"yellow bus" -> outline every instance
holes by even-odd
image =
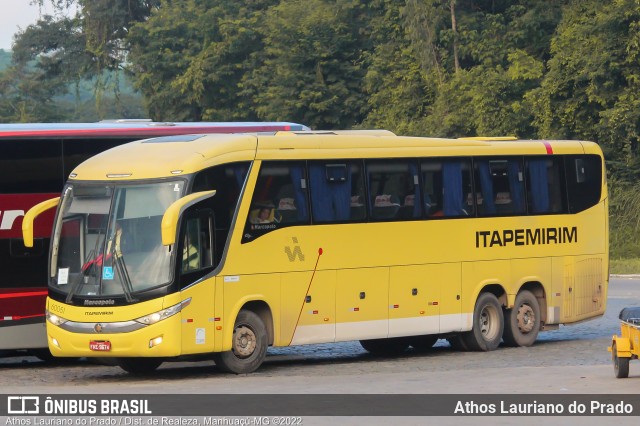
[[[63,357],[114,357],[124,370],[135,373],[152,371],[166,360],[211,356],[223,371],[250,373],[263,363],[268,347],[356,340],[374,354],[428,349],[441,337],[462,350],[491,351],[501,345],[532,346],[540,331],[600,316],[605,312],[608,278],[608,203],[603,155],[596,143],[579,141],[531,141],[482,138],[454,139],[399,137],[389,132],[345,131],[173,136],[137,141],[111,149],[84,162],[72,172],[60,198],[41,203],[28,212],[23,222],[24,245],[30,245],[33,220],[39,213],[57,206],[50,252],[47,333],[51,354]]]

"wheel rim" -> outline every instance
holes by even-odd
[[[251,356],[255,351],[257,344],[257,339],[255,334],[252,329],[244,325],[236,327],[234,338],[233,352],[236,356],[240,358],[247,358]]]
[[[498,331],[498,315],[497,311],[493,306],[487,305],[481,311],[479,317],[479,327],[483,337],[485,340],[490,341],[496,338]]]
[[[534,328],[536,320],[535,313],[531,306],[527,305],[522,305],[518,308],[517,317],[517,321],[518,329],[524,334],[530,333]]]

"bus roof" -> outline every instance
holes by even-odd
[[[257,132],[271,132],[284,130],[297,131],[309,130],[308,126],[286,122],[156,122],[140,119],[110,120],[93,123],[22,123],[0,124],[0,139],[26,139],[60,137],[71,138],[94,137],[134,137],[145,138],[170,134],[183,134],[187,128],[189,133],[209,133],[214,132],[218,133]]]
[[[168,136],[132,142],[101,153],[79,165],[72,173],[73,178],[80,180],[144,179],[175,176],[192,173],[214,165],[236,161],[267,160],[374,158],[422,157],[427,156],[530,155],[602,153],[594,142],[570,141],[523,140],[494,140],[454,139],[396,136],[390,132],[382,131],[322,132],[306,131],[302,132],[280,132],[268,134],[253,133]]]

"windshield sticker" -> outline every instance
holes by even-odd
[[[68,284],[69,270],[69,268],[59,268],[58,273],[58,277],[57,284],[60,285]]]
[[[177,183],[176,183],[173,190],[175,192],[180,192],[180,185]]]
[[[114,275],[113,268],[111,267],[105,267],[107,266],[103,267],[102,278],[104,280],[112,280],[114,279]]]

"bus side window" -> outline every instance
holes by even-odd
[[[564,190],[563,179],[561,179],[561,158],[546,156],[527,159],[526,164],[526,170],[528,197],[528,209],[530,214],[560,213],[566,211],[563,194]]]
[[[338,222],[363,220],[365,216],[364,202],[365,200],[362,169],[357,162],[343,161],[310,163],[309,168],[309,176],[312,211],[314,222]]]
[[[601,197],[602,179],[602,163],[600,157],[596,155],[582,155],[578,156],[568,156],[565,160],[565,173],[567,185],[568,201],[568,205],[570,213],[576,213],[587,209],[597,204]]]
[[[471,193],[470,161],[466,159],[456,160],[444,158],[446,159],[434,159],[422,161],[421,170],[425,189],[424,194],[425,209],[428,217],[457,217],[473,215],[474,211],[474,201],[464,196]]]
[[[243,234],[242,242],[245,243],[269,232],[282,227],[309,223],[307,184],[305,173],[306,169],[304,163],[298,162],[263,162],[257,180]]]
[[[218,264],[228,238],[230,234],[231,224],[237,208],[240,193],[244,185],[249,168],[249,162],[240,162],[219,166],[215,166],[204,170],[196,174],[193,183],[192,192],[197,192],[209,190],[216,190],[216,195],[204,201],[204,205],[213,209],[215,219],[214,240],[216,245],[213,249],[214,255],[214,264]]]
[[[481,216],[521,214],[525,212],[524,187],[524,175],[522,171],[522,161],[520,157],[509,157],[505,158],[479,158],[475,159],[476,203],[478,207],[478,212]]]
[[[423,185],[423,195],[425,210],[427,216],[442,216],[442,198],[443,194],[442,187],[442,165],[441,161],[432,161],[430,160],[421,162],[421,169]],[[473,203],[471,200],[471,206]]]
[[[367,169],[370,193],[371,217],[375,220],[392,220],[418,218],[421,216],[421,192],[419,188],[419,178],[415,160],[393,160],[389,161],[371,161],[367,163]]]
[[[214,246],[212,243],[212,235],[211,230],[212,226],[210,209],[198,212],[198,216],[187,217],[181,236],[181,270],[183,274],[189,275],[188,279],[181,281],[182,286],[187,285],[193,282],[194,278],[192,274],[198,271],[204,272],[213,266],[214,250]]]

